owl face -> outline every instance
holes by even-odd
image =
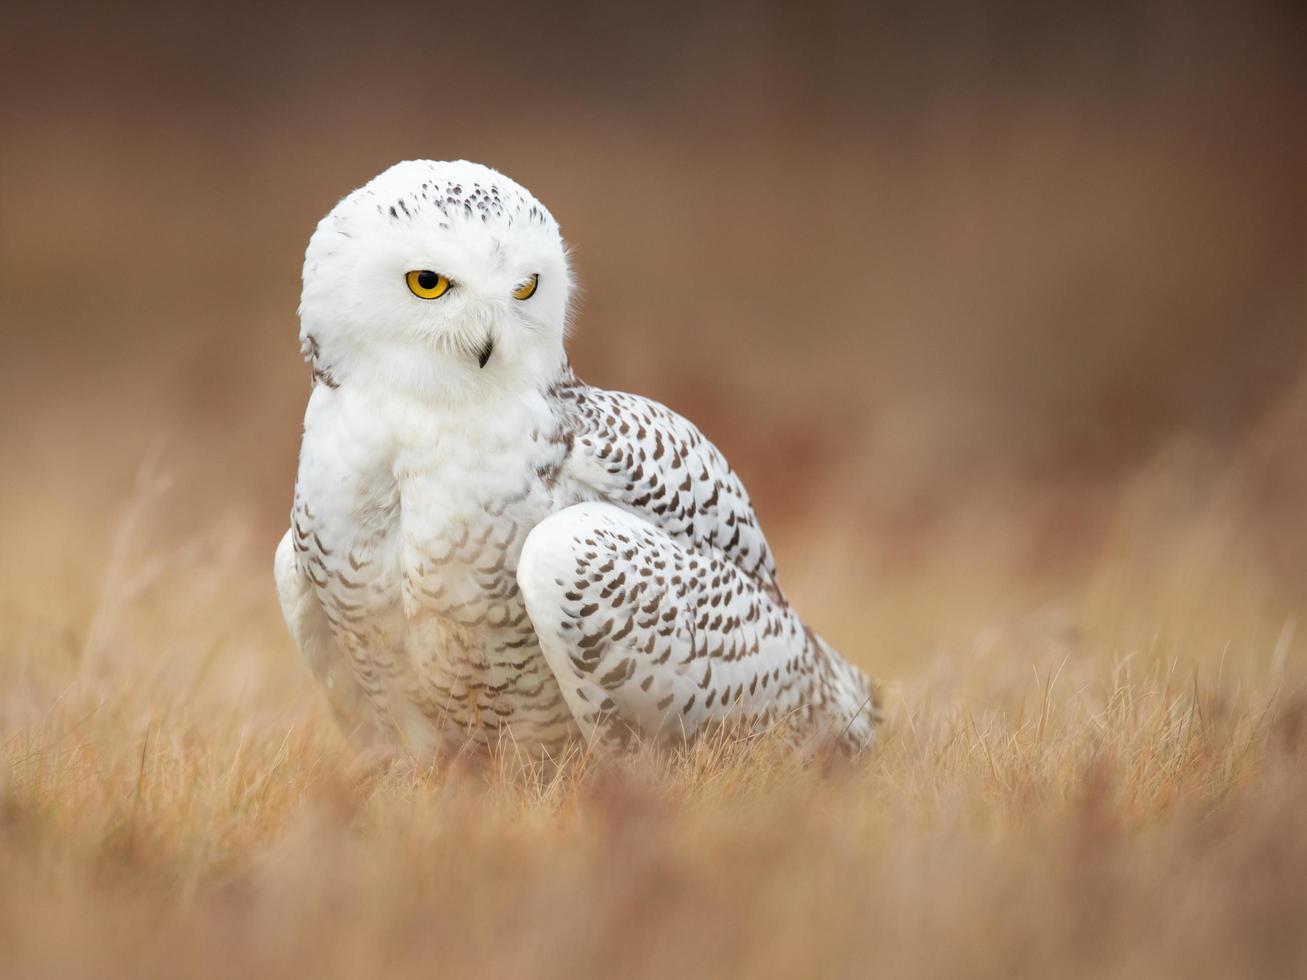
[[[555,377],[563,360],[563,342],[571,284],[564,246],[555,219],[527,190],[490,168],[467,162],[408,161],[394,166],[346,197],[319,223],[306,251],[300,312],[302,341],[315,358],[315,367],[340,383],[359,377],[443,397],[464,398],[506,387],[517,387]]]

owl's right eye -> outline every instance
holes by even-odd
[[[449,289],[451,284],[446,276],[430,270],[415,270],[407,273],[406,280],[409,289],[417,297],[428,300],[442,297]]]

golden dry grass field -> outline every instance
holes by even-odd
[[[12,11],[0,33],[0,977],[1291,977],[1307,975],[1307,158],[1299,13],[1272,7],[1155,1],[1090,13],[808,4],[650,12],[634,4],[592,4],[564,23],[527,3],[506,6],[522,45],[506,56],[501,21],[473,24],[420,5],[223,8],[155,4],[132,20],[94,4]],[[364,769],[348,754],[279,620],[270,557],[287,519],[307,376],[296,345],[299,262],[312,224],[345,192],[395,160],[416,156],[480,158],[529,185],[559,217],[582,284],[572,361],[587,381],[655,396],[693,419],[721,446],[749,486],[791,598],[812,625],[885,685],[888,721],[870,758],[850,769],[803,769],[765,741],[723,741],[601,764],[578,751],[555,775]]]
[[[578,755],[554,777],[360,770],[348,755],[288,645],[270,598],[266,562],[248,561],[224,524],[168,547],[148,544],[159,495],[175,492],[147,473],[122,510],[84,596],[63,598],[64,580],[42,577],[5,585],[32,598],[9,613],[0,665],[0,944],[9,976],[1014,976],[1297,976],[1307,965],[1307,654],[1294,617],[1268,599],[1245,550],[1239,474],[1199,491],[1164,468],[1128,491],[1090,576],[1038,595],[992,579],[983,550],[883,581],[859,581],[835,545],[795,560],[808,543],[786,539],[795,598],[862,663],[889,680],[890,723],[872,757],[853,771],[803,771],[768,744],[713,743],[672,758],[637,757],[611,768]],[[30,529],[7,526],[6,541],[30,537]]]

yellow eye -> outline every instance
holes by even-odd
[[[443,275],[430,270],[415,270],[407,273],[406,280],[409,289],[417,297],[428,300],[442,297],[449,289],[451,284],[447,277]]]
[[[514,298],[518,300],[526,300],[532,297],[536,291],[538,286],[539,278],[538,274],[532,274],[529,278],[519,285],[513,292]]]

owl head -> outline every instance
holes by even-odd
[[[565,249],[555,218],[525,188],[489,167],[473,163],[418,160],[399,162],[341,200],[317,226],[306,251],[300,309],[302,343],[318,377],[330,384],[380,383],[432,398],[458,399],[545,383],[558,376],[564,362],[563,341],[572,284]]]

